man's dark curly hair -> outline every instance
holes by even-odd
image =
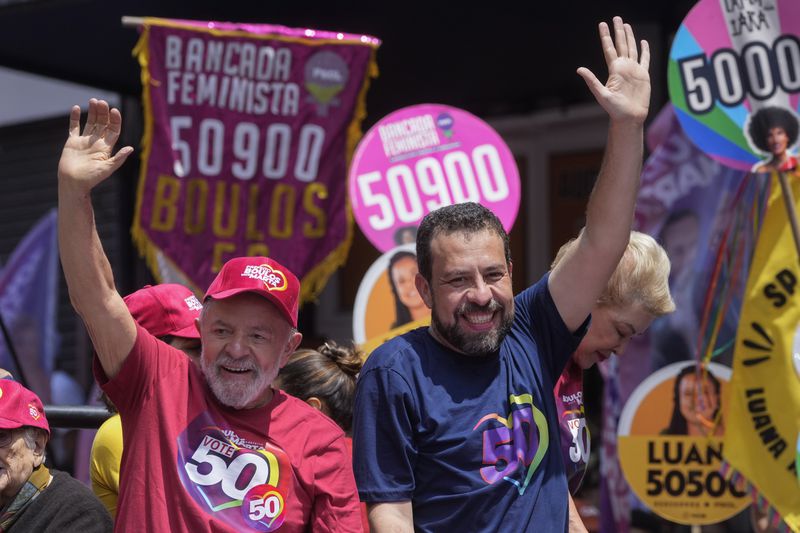
[[[448,235],[457,232],[474,233],[485,230],[493,231],[502,238],[506,262],[510,264],[511,258],[508,235],[497,216],[484,206],[473,202],[467,202],[440,208],[427,214],[421,222],[417,232],[416,249],[419,272],[430,284],[432,276],[431,242],[436,235],[441,234]]]
[[[754,145],[760,150],[764,152],[770,152],[767,141],[769,130],[776,127],[780,127],[786,132],[788,139],[788,146],[792,146],[797,141],[798,135],[798,119],[792,112],[784,108],[772,106],[760,109],[751,116],[748,128],[749,135]]]

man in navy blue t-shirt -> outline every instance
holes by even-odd
[[[586,226],[572,252],[546,276],[514,298],[511,283],[512,268],[507,235],[497,217],[478,204],[470,203],[441,208],[423,218],[417,233],[418,291],[431,310],[431,327],[417,329],[386,343],[372,353],[359,377],[354,418],[354,469],[361,499],[367,502],[372,531],[470,531],[565,531],[567,527],[568,491],[559,445],[558,425],[552,390],[564,366],[585,333],[590,312],[627,246],[641,167],[643,127],[649,104],[649,47],[642,41],[640,58],[631,28],[615,17],[613,39],[605,23],[600,24],[601,43],[610,74],[605,86],[586,68],[577,70],[611,119],[604,163],[588,205]]]

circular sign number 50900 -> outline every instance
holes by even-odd
[[[358,147],[350,172],[350,195],[357,222],[364,233],[379,250],[385,251],[404,243],[401,236],[405,228],[414,228],[427,213],[444,206],[471,201],[485,205],[497,215],[507,230],[511,228],[519,207],[520,188],[518,171],[511,152],[497,133],[483,121],[464,111],[446,106],[428,104],[401,109],[387,116],[371,128]]]

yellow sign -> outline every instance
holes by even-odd
[[[387,340],[418,327],[427,326],[430,322],[430,310],[417,292],[414,279],[418,271],[414,244],[405,244],[390,250],[377,259],[368,270],[359,287],[353,311],[353,338],[363,352],[367,354]]]
[[[681,362],[664,367],[650,376],[633,392],[621,415],[618,433],[618,449],[623,472],[634,493],[654,512],[665,519],[685,525],[704,525],[720,522],[738,513],[750,503],[745,491],[726,480],[720,472],[727,408],[729,369],[713,362],[702,368],[692,362]]]
[[[780,188],[773,178],[767,211],[754,253],[742,308],[734,355],[734,373],[732,381],[730,432],[726,440],[725,459],[774,507],[791,530],[800,533],[800,484],[798,484],[795,446],[800,428],[800,380],[793,359],[800,348],[800,301],[798,295],[800,268]],[[800,179],[794,174],[789,176],[795,200],[800,199]]]

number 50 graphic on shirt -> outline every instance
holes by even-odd
[[[483,464],[487,465],[480,469],[481,476],[490,485],[502,479],[516,486],[520,496],[524,493],[549,446],[549,430],[544,414],[533,403],[533,397],[529,394],[509,396],[510,412],[506,418],[494,413],[482,417],[473,429],[476,430],[486,424],[488,427],[482,431],[483,445]]]
[[[245,442],[230,431],[224,431],[215,426],[198,427],[193,423],[179,438],[178,469],[183,486],[204,512],[240,530],[274,531],[281,526],[286,518],[286,504],[291,485],[291,470],[288,458],[284,452],[267,444],[269,450],[254,443]],[[192,426],[196,426],[198,431],[189,431]]]
[[[210,435],[206,435],[194,453],[191,458],[195,463],[187,462],[184,466],[190,480],[199,485],[210,486],[221,484],[221,489],[224,494],[235,500],[243,500],[248,491],[255,486],[267,483],[275,484],[277,480],[275,475],[270,476],[272,469],[277,473],[277,468],[271,469],[269,462],[275,462],[274,456],[265,456],[255,452],[235,448],[230,444],[219,440]],[[244,473],[246,468],[249,481],[245,484]],[[227,464],[225,457],[233,459]],[[244,485],[241,489],[236,487]]]

